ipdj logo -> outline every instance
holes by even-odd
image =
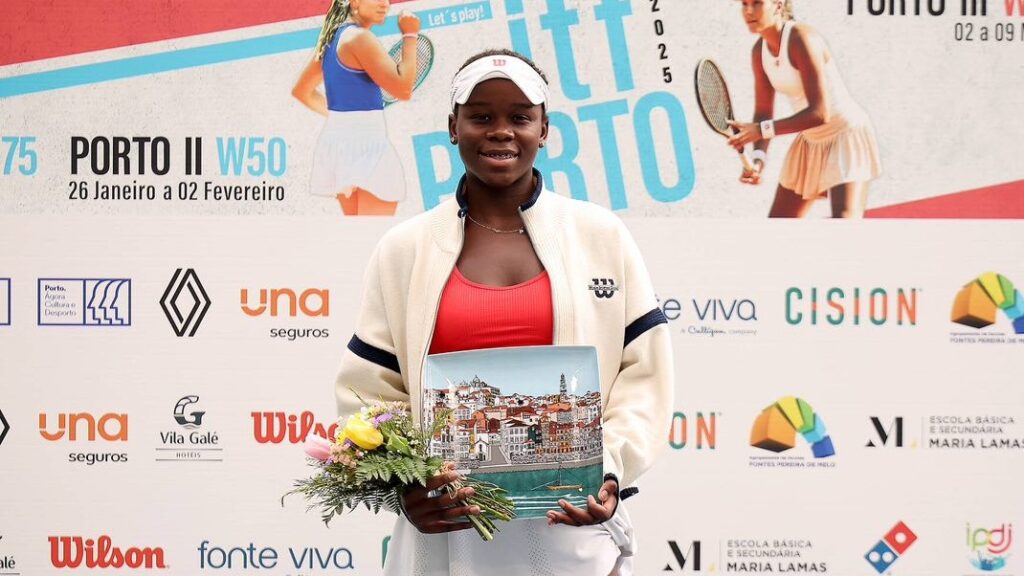
[[[174,418],[177,423],[183,427],[190,430],[200,427],[205,411],[191,411],[187,417],[185,413],[185,408],[200,401],[198,396],[190,395],[181,398],[174,407]]]
[[[329,317],[329,307],[330,295],[328,289],[306,289],[298,296],[293,289],[283,288],[276,289],[259,289],[259,306],[252,306],[249,302],[249,290],[241,288],[241,310],[249,316],[256,317],[263,315],[269,310],[270,316],[276,317],[282,314],[282,310],[287,310],[287,316],[296,317],[299,311],[306,317]]]
[[[282,412],[252,412],[254,437],[257,442],[262,444],[266,443],[279,444],[286,441],[293,444],[303,443],[310,432],[328,439],[336,439],[337,423],[333,424],[328,427],[316,422],[314,414],[308,411],[304,411],[299,415],[289,414]]]
[[[1012,544],[1012,524],[1002,524],[998,528],[990,529],[978,528],[972,529],[969,523],[967,529],[967,543],[970,553],[969,560],[972,566],[983,571],[998,571],[1005,567],[1009,556],[1008,552]]]
[[[10,429],[9,423],[0,409],[0,444],[1,446],[5,438]]]
[[[888,427],[884,425],[880,418],[872,416],[870,418],[878,443],[875,438],[869,439],[866,445],[868,447],[887,446],[892,439],[893,446],[899,448],[903,447],[903,417],[895,417],[891,422]]]
[[[688,567],[694,572],[701,572],[701,541],[692,541],[687,549],[685,554],[677,541],[669,540],[668,545],[672,554],[672,561],[666,564],[662,571],[666,572],[678,570],[682,571]],[[674,561],[675,567],[672,566]]]
[[[594,292],[594,295],[598,298],[611,298],[619,288],[615,283],[614,279],[610,278],[594,278],[588,288],[589,290]]]
[[[835,451],[830,437],[823,421],[804,400],[793,397],[785,397],[764,409],[755,421],[751,433],[751,446],[778,453],[795,447],[795,436],[798,431],[810,445],[815,458],[823,458],[833,456]]]
[[[1011,281],[1004,276],[993,272],[987,272],[965,285],[958,293],[955,299],[951,316],[951,322],[979,329],[996,323],[997,312],[1001,310],[1009,319],[1016,334],[1024,334],[1024,297]]]
[[[194,336],[211,305],[211,301],[193,268],[184,269],[178,268],[174,273],[161,298],[160,304],[167,318],[178,337],[186,336],[190,337]]]
[[[48,431],[48,419],[46,413],[39,413],[39,431],[41,436],[48,441],[59,441],[66,437],[68,441],[74,442],[83,439],[93,443],[99,439],[112,442],[116,441],[123,442],[128,441],[128,414],[119,413],[107,413],[97,418],[89,413],[83,413],[59,414],[57,420],[57,430],[53,432]]]
[[[131,325],[131,280],[122,278],[113,279],[63,278],[39,278],[38,283],[38,326],[106,326],[125,327]]]
[[[48,537],[51,553],[51,564],[56,568],[77,568],[83,565],[87,568],[148,568],[167,568],[164,558],[164,551],[161,547],[149,548],[130,547],[124,549],[112,545],[112,539],[105,534],[94,540],[68,536]]]
[[[867,562],[873,566],[880,575],[884,572],[899,558],[903,556],[907,549],[916,541],[917,537],[904,522],[900,521],[864,556]]]
[[[0,278],[0,326],[9,326],[11,322],[10,310],[11,306],[11,282],[10,278]]]

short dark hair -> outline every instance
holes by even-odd
[[[517,58],[526,63],[535,70],[545,83],[549,84],[548,79],[544,73],[536,64],[532,59],[520,53],[510,49],[504,48],[491,48],[478,53],[472,56],[463,63],[456,74],[464,69],[470,64],[480,59],[491,56],[507,56]]]

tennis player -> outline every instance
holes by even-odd
[[[754,143],[753,162],[755,170],[742,173],[741,182],[759,184],[770,140],[779,135],[797,133],[784,161],[770,217],[804,217],[817,199],[830,198],[833,218],[858,218],[863,216],[867,198],[868,182],[881,174],[874,131],[867,115],[851,97],[839,73],[833,56],[821,36],[810,25],[793,21],[791,0],[741,0],[743,17],[750,31],[760,35],[752,50],[752,63],[755,80],[755,110],[753,123],[731,122],[737,133],[727,142],[740,151],[748,143]],[[774,100],[777,91],[788,97],[794,114],[786,117],[774,119]]]
[[[399,18],[399,28],[403,36],[401,64],[396,65],[373,34],[371,28],[384,22],[390,6],[389,0],[333,0],[319,37],[313,59],[305,68],[292,91],[293,96],[313,111],[328,117],[315,149],[310,194],[337,198],[345,215],[393,215],[399,201],[405,198],[405,179],[397,153],[388,138],[383,109],[382,88],[401,100],[410,99],[416,75],[416,44],[420,23],[416,16],[404,10]],[[317,89],[324,84],[326,96]]]

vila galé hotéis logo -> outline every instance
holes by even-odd
[[[291,341],[303,339],[316,339],[329,338],[329,328],[326,323],[330,313],[330,290],[325,288],[308,288],[304,289],[282,288],[261,288],[257,289],[241,288],[240,293],[240,309],[248,317],[265,319],[270,326],[268,334],[270,338]]]
[[[851,327],[912,327],[917,325],[918,302],[922,290],[918,288],[850,287],[826,287],[808,286],[804,287],[789,287],[785,292],[785,321],[792,326]]]
[[[0,551],[0,574],[4,574],[6,576],[19,576],[19,573],[14,571],[16,569],[17,563],[15,557],[3,551]],[[3,535],[0,535],[0,545],[3,545]]]
[[[114,545],[112,538],[107,535],[101,535],[97,538],[77,536],[49,536],[51,565],[55,568],[127,569],[163,569],[168,568],[163,547],[140,547],[136,546],[124,547]]]
[[[268,570],[278,568],[280,563],[284,563],[283,569],[300,571],[299,575],[311,573],[315,570],[335,571],[356,569],[352,553],[348,548],[339,546],[290,546],[281,551],[276,547],[259,545],[251,542],[244,545],[219,545],[204,539],[197,548],[200,570],[227,570],[237,574],[244,570]]]
[[[680,326],[678,332],[691,336],[708,338],[742,336],[757,336],[758,310],[754,300],[740,297],[713,297],[697,296],[688,298],[669,295],[663,298],[659,296],[658,304],[670,324]]]
[[[68,462],[90,465],[101,463],[128,463],[128,453],[116,450],[106,451],[91,450],[98,445],[126,443],[128,441],[129,429],[128,413],[111,413],[95,414],[87,412],[53,414],[39,413],[39,433],[44,440],[52,442],[68,442],[90,450],[72,451],[68,455]]]
[[[284,412],[251,412],[254,439],[261,444],[279,444],[283,443],[298,444],[304,442],[307,436],[312,433],[333,441],[337,436],[338,422],[333,422],[327,426],[317,421],[314,414],[309,411],[304,411],[298,414],[291,414]]]
[[[208,412],[199,409],[199,395],[187,395],[178,399],[169,415],[168,420],[173,422],[178,426],[159,430],[159,445],[155,447],[155,462],[192,462],[196,461],[223,462],[223,449],[220,445],[220,437],[218,432],[210,427],[210,419],[206,417]]]

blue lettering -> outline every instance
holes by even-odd
[[[595,8],[595,18],[600,21],[604,20],[617,89],[620,92],[634,89],[634,83],[623,21],[624,17],[632,14],[631,0],[605,0]]]
[[[420,186],[425,211],[439,205],[444,196],[455,193],[458,182],[465,170],[460,156],[455,152],[456,148],[450,144],[448,133],[444,131],[439,131],[412,136],[412,141]],[[449,176],[443,180],[439,179],[433,156],[436,149],[448,158]]]
[[[573,198],[584,201],[588,199],[585,179],[581,168],[576,162],[580,149],[580,144],[578,132],[572,118],[563,113],[556,112],[549,114],[549,139],[551,127],[559,132],[562,149],[560,155],[553,158],[549,156],[550,147],[540,148],[535,164],[537,168],[543,175],[548,188],[554,189],[553,174],[557,172],[565,175],[568,180],[569,191]]]
[[[563,94],[571,100],[584,100],[590,97],[591,93],[589,86],[580,83],[578,79],[573,48],[570,33],[571,27],[579,24],[578,10],[574,9],[565,9],[564,0],[547,0],[548,12],[540,18],[541,27],[546,30],[550,29],[555,49],[557,66]]]
[[[685,198],[691,193],[695,183],[695,173],[686,120],[686,115],[681,103],[675,96],[666,92],[653,92],[642,97],[637,103],[634,112],[634,127],[644,183],[647,190],[651,197],[661,202],[675,202]],[[658,167],[658,150],[653,136],[651,114],[655,108],[662,108],[667,114],[671,136],[670,140],[674,149],[678,179],[674,186],[666,186],[661,179]]]
[[[628,202],[626,197],[619,152],[614,125],[614,117],[630,113],[626,100],[616,100],[608,102],[578,107],[578,113],[580,121],[594,120],[597,125],[610,202],[610,207],[614,210],[624,209],[628,207]]]

